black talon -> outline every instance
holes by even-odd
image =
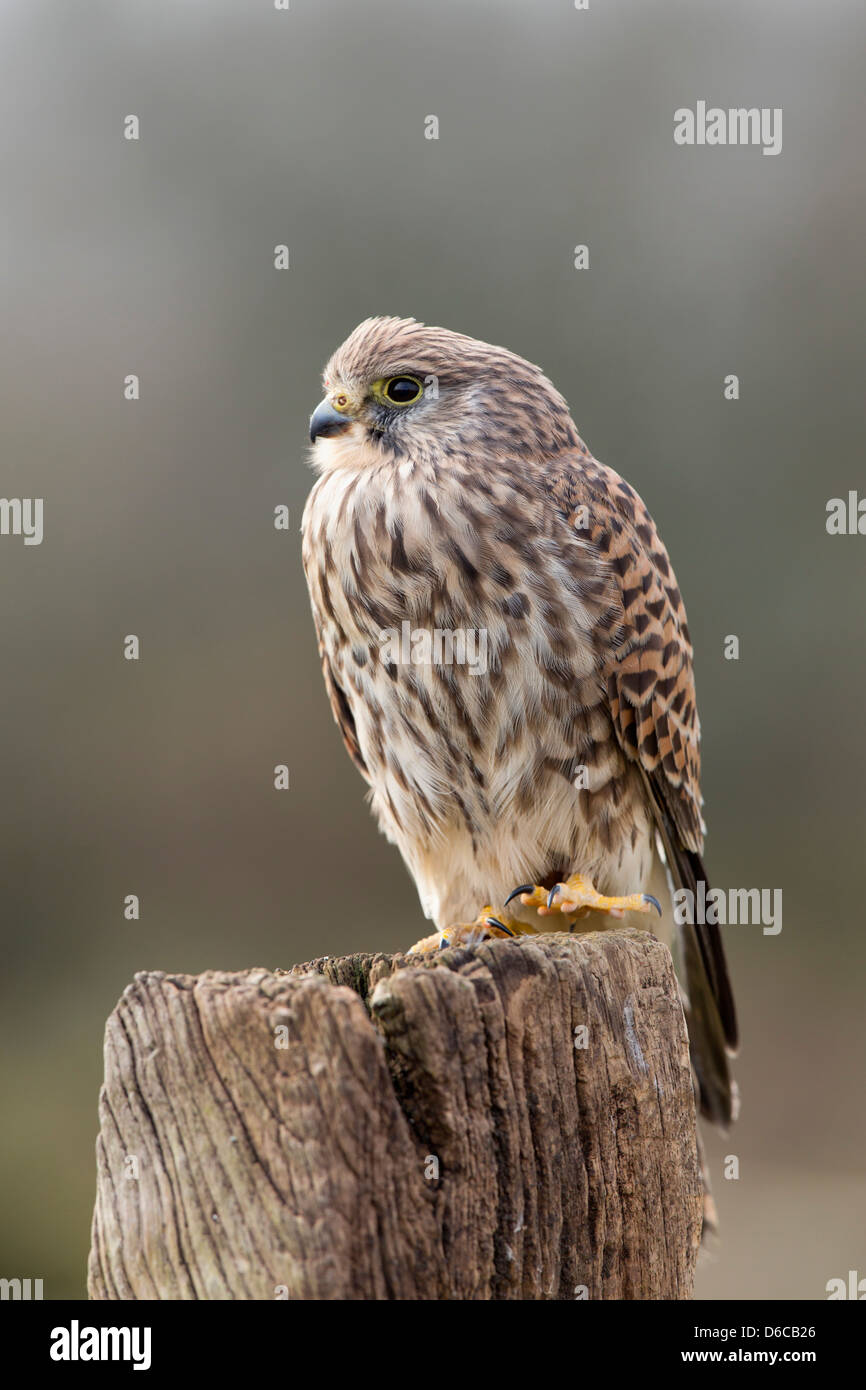
[[[644,902],[651,903],[656,909],[660,918],[662,915],[662,909],[657,899],[653,896],[645,893],[643,897]]]
[[[551,908],[555,899],[563,885],[561,884],[555,884],[549,893],[547,901],[547,907]]]
[[[505,901],[504,906],[506,906],[516,897],[525,893],[531,893],[534,889],[534,884],[525,884],[514,889]]]
[[[496,917],[489,916],[484,919],[487,926],[495,926],[503,930],[510,937],[514,937],[515,933]]]

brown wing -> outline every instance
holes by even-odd
[[[666,551],[643,501],[619,475],[588,457],[575,457],[575,465],[559,482],[571,527],[595,548],[608,567],[619,602],[618,625],[613,627],[601,655],[611,718],[622,748],[642,765],[683,846],[699,854],[703,847],[703,826],[700,808],[700,738],[692,669],[692,648],[683,604]]]
[[[330,660],[324,647],[318,615],[313,611],[314,619],[323,674],[326,689],[334,717],[352,761],[369,783],[370,777],[361,753],[357,735],[356,724],[343,689],[336,679]]]
[[[587,455],[575,455],[572,467],[556,470],[554,489],[568,522],[607,562],[618,601],[615,622],[601,650],[600,659],[613,725],[623,751],[640,764],[675,885],[695,892],[698,880],[707,881],[701,858],[703,847],[700,783],[700,731],[695,697],[691,643],[684,606],[665,547],[643,502],[625,480]],[[689,990],[698,1008],[708,987],[719,1017],[703,1020],[701,1027],[709,1036],[712,1067],[705,1061],[704,1100],[716,1119],[730,1118],[731,1099],[723,1048],[737,1046],[736,1017],[719,928],[708,923],[686,933],[685,957]]]

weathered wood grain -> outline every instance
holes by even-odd
[[[702,1193],[686,1032],[669,953],[650,935],[627,930],[576,936],[525,937],[419,958],[365,955],[319,960],[285,974],[257,970],[192,977],[150,973],[137,975],[107,1022],[89,1288],[94,1299],[649,1299],[690,1297],[700,1235]]]

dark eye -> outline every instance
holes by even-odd
[[[383,394],[390,402],[400,405],[405,405],[416,401],[424,393],[421,383],[414,378],[406,376],[397,376],[386,381],[383,388]]]

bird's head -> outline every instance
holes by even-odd
[[[445,329],[423,325],[413,319],[373,318],[361,323],[329,360],[324,373],[325,396],[310,418],[310,437],[314,445],[314,465],[321,468],[381,462],[385,457],[441,460],[447,454],[494,457],[547,458],[576,443],[578,437],[564,400],[538,367],[503,349]]]

